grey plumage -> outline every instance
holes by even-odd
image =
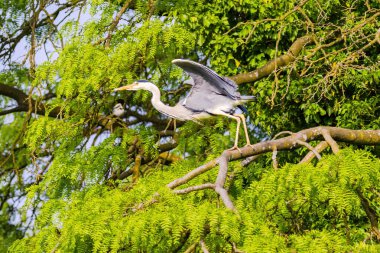
[[[215,114],[214,108],[219,108],[225,112],[230,113],[239,105],[255,98],[252,96],[241,96],[239,92],[237,91],[238,87],[235,82],[230,79],[220,76],[212,70],[207,67],[195,62],[188,60],[177,59],[172,61],[175,64],[187,72],[194,81],[194,84],[184,101],[183,104],[188,109],[200,112],[207,112],[211,114]]]
[[[194,61],[179,59],[171,61],[188,73],[193,80],[193,85],[186,97],[173,107],[168,106],[162,103],[160,99],[160,90],[153,84],[145,80],[140,80],[130,85],[115,89],[116,91],[125,90],[135,90],[144,89],[149,91],[153,94],[151,101],[153,106],[162,113],[170,117],[180,120],[190,120],[198,122],[203,119],[217,115],[221,115],[235,119],[238,123],[236,133],[235,142],[232,149],[236,149],[237,147],[240,122],[243,122],[244,130],[248,146],[250,144],[244,114],[234,114],[236,107],[240,107],[243,103],[254,100],[254,96],[243,96],[237,91],[238,87],[236,83],[230,79],[220,76],[212,70]]]

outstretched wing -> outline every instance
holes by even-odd
[[[176,59],[171,62],[180,67],[186,72],[187,72],[194,81],[194,84],[192,88],[184,101],[184,106],[199,111],[204,111],[222,100],[240,100],[240,93],[236,91],[238,87],[235,82],[229,79],[220,76],[212,70],[205,66],[196,62],[189,60],[180,59]]]

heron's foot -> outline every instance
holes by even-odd
[[[229,151],[238,150],[242,155],[242,152],[240,148],[236,145],[235,145],[231,148],[230,148],[226,150]]]
[[[245,147],[252,147],[253,146],[250,142],[246,142],[248,143],[243,146]]]
[[[243,147],[249,147],[253,149],[253,146],[255,146],[250,143],[248,143]]]

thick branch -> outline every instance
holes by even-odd
[[[209,253],[209,251],[206,244],[203,239],[200,241],[201,248],[203,252],[204,253]]]
[[[253,82],[258,80],[271,74],[276,68],[288,65],[295,60],[301,51],[304,46],[308,43],[312,41],[312,35],[307,35],[297,39],[293,44],[292,44],[287,53],[281,56],[276,58],[268,63],[262,67],[255,70],[251,72],[239,74],[231,77],[228,77],[233,80],[238,84]]]
[[[35,111],[31,111],[40,115],[45,115],[45,107],[43,103],[37,103],[34,99],[30,99],[30,102],[28,96],[28,95],[21,90],[9,85],[4,84],[0,83],[0,95],[3,95],[9,97],[13,99],[17,102],[18,106],[14,108],[8,110],[4,110],[0,112],[0,116],[15,112],[28,112],[30,105],[32,109],[36,109]],[[59,108],[56,108],[49,112],[49,116],[54,117],[55,117],[59,114],[60,110]]]
[[[228,193],[224,186],[226,180],[228,169],[229,151],[225,151],[220,157],[219,159],[219,163],[220,167],[217,178],[215,184],[215,190],[220,196],[223,202],[227,208],[231,210],[236,211],[236,209],[228,195]]]
[[[188,182],[189,181],[193,178],[215,167],[218,162],[219,162],[218,159],[214,159],[206,164],[201,166],[196,169],[195,169],[184,176],[175,180],[168,184],[167,185],[168,188],[173,189]]]
[[[259,143],[241,148],[241,154],[238,150],[230,151],[230,161],[239,159],[272,151],[274,146],[276,146],[278,150],[288,150],[302,146],[301,144],[297,143],[297,140],[308,142],[314,140],[324,140],[323,132],[328,133],[335,141],[339,141],[349,143],[361,145],[380,145],[380,130],[353,130],[335,127],[320,126],[303,130],[290,136],[275,140],[268,141]]]
[[[323,140],[327,138],[328,140],[321,142],[324,144],[318,145],[315,149],[311,147],[313,155],[308,155],[301,161],[305,162],[309,161],[317,153],[326,148],[326,144],[332,145],[332,149],[336,149],[337,145],[336,141],[338,141],[362,145],[380,145],[380,130],[353,130],[335,127],[326,127],[322,126],[303,130],[280,139],[267,141],[244,147],[239,150],[232,150],[224,151],[221,156],[195,169],[184,176],[171,182],[167,186],[168,188],[173,189],[184,184],[185,184],[195,177],[213,168],[219,163],[219,172],[215,184],[208,183],[198,186],[189,187],[185,189],[176,191],[181,194],[195,190],[215,187],[215,191],[219,194],[226,207],[231,210],[236,211],[235,207],[230,199],[224,186],[226,179],[228,168],[228,162],[231,161],[259,155],[263,153],[272,152],[275,150],[289,150],[303,146],[305,146],[305,143],[314,140]]]
[[[18,106],[7,110],[0,111],[0,116],[6,115],[11,113],[18,112],[26,111],[21,107]]]
[[[28,96],[22,91],[12,86],[0,83],[0,95],[3,95],[11,98],[15,100],[18,104],[19,105],[23,105],[27,100]]]

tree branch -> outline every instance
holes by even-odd
[[[186,183],[197,176],[215,167],[218,163],[219,162],[218,159],[214,159],[212,160],[206,164],[199,167],[188,173],[184,176],[175,180],[168,184],[167,185],[168,188],[173,189],[177,187]]]
[[[320,161],[321,157],[318,151],[308,143],[306,142],[300,141],[302,140],[297,140],[297,143],[306,147],[312,152],[313,152],[316,157],[317,157]]]
[[[303,130],[280,139],[267,141],[243,147],[239,150],[227,150],[222,153],[220,157],[216,158],[186,174],[186,175],[171,182],[167,186],[168,188],[173,189],[186,183],[201,174],[213,168],[219,163],[219,170],[218,175],[214,184],[210,183],[206,183],[202,185],[189,187],[185,189],[176,191],[177,194],[183,194],[190,191],[216,187],[215,191],[219,194],[226,207],[234,212],[236,210],[224,186],[226,180],[228,168],[228,162],[258,155],[276,150],[290,150],[304,146],[306,142],[309,142],[313,140],[322,140],[331,138],[333,144],[329,143],[332,147],[336,145],[333,149],[338,148],[336,141],[362,145],[376,145],[380,144],[380,130],[353,130],[335,127],[321,126]],[[322,142],[316,148],[312,148],[311,155],[308,154],[301,162],[309,162],[317,152],[326,148],[328,142],[327,140]]]
[[[371,226],[371,228],[377,239],[380,240],[380,232],[378,226],[378,218],[375,210],[371,207],[369,202],[365,197],[362,192],[358,189],[356,191],[361,202],[363,208],[370,222]]]
[[[109,47],[110,46],[110,42],[112,37],[112,32],[114,31],[118,24],[120,20],[122,15],[127,9],[129,5],[129,4],[133,1],[130,0],[126,1],[120,10],[117,14],[111,25],[109,29],[108,34],[105,40],[105,47]]]
[[[30,108],[30,107],[36,109],[32,112],[39,114],[40,115],[45,115],[46,109],[45,111],[45,106],[43,103],[39,103],[30,97],[25,93],[23,91],[12,86],[0,83],[0,95],[3,95],[9,97],[13,99],[17,102],[18,106],[14,108],[8,110],[4,110],[0,112],[0,116],[15,112],[28,112]],[[55,108],[49,112],[49,116],[53,117],[57,117],[58,116],[60,112],[60,108],[56,107],[58,108]]]
[[[24,38],[32,33],[31,25],[34,20],[38,18],[38,16],[33,15],[30,19],[25,21],[18,27],[21,27],[8,36],[1,36],[0,43],[0,58],[7,57],[6,59],[2,59],[3,63],[10,59],[11,54],[20,42]],[[57,18],[60,13],[65,10],[74,6],[74,8],[79,1],[71,1],[68,3],[63,4],[54,11],[54,12],[38,21],[35,26],[36,29],[50,24],[53,19]]]
[[[253,82],[267,76],[272,73],[275,69],[289,64],[294,61],[301,51],[304,46],[308,43],[312,41],[313,35],[306,35],[299,38],[292,44],[287,53],[269,62],[262,67],[255,70],[251,72],[239,74],[228,78],[234,80],[238,84]]]
[[[204,253],[209,253],[209,251],[206,244],[203,239],[201,240],[200,241],[201,248],[203,252]]]
[[[16,112],[20,112],[25,111],[25,109],[21,107],[17,106],[18,107],[15,107],[11,109],[0,111],[0,116],[6,115],[12,113]]]
[[[322,141],[313,149],[319,154],[329,146],[327,142],[326,141]],[[307,163],[311,161],[316,155],[316,153],[312,150],[299,162],[300,164],[303,163]]]
[[[28,97],[24,92],[12,86],[0,83],[0,95],[3,95],[11,98],[15,100],[19,104],[17,105],[22,105],[27,101]]]
[[[206,189],[215,189],[216,185],[211,183],[207,183],[205,184],[193,186],[183,189],[177,190],[172,191],[177,194],[185,194],[194,191]]]

